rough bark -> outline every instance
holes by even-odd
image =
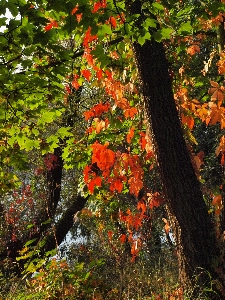
[[[210,273],[213,279],[217,278],[214,268],[215,262],[219,255],[215,233],[213,224],[208,213],[199,184],[192,166],[189,154],[187,149],[173,95],[171,79],[168,70],[169,66],[166,57],[163,43],[159,43],[153,40],[147,40],[142,46],[136,42],[133,43],[133,49],[139,74],[141,84],[145,107],[152,132],[164,192],[167,199],[167,203],[170,216],[173,223],[174,233],[177,243],[177,249],[181,283],[184,288],[191,287],[193,290],[199,287],[194,283],[193,276],[201,273],[205,275],[199,277],[199,285],[207,284],[208,272]],[[140,6],[140,1],[135,1],[131,7],[129,7],[130,13],[141,13]]]
[[[171,215],[171,219],[174,220],[178,245],[178,256],[180,268],[180,277],[181,281],[184,286],[189,285],[193,275],[201,268],[208,271],[212,274],[214,273],[213,262],[218,256],[218,250],[213,225],[208,214],[199,183],[197,179],[191,163],[190,158],[185,142],[173,96],[170,77],[168,71],[168,63],[166,59],[163,44],[152,41],[148,41],[142,46],[136,43],[133,44],[134,52],[140,77],[142,84],[142,90],[145,106],[151,127],[155,145],[164,192],[168,201],[168,207]]]

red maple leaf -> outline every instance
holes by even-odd
[[[130,128],[130,129],[127,135],[127,141],[130,145],[131,141],[131,140],[134,136],[134,127]]]
[[[57,28],[58,26],[58,22],[54,20],[51,20],[50,18],[50,23],[49,23],[45,26],[44,27],[45,31],[49,31],[50,30],[54,27]]]
[[[53,25],[52,23],[49,23],[44,27],[45,31],[48,31],[52,29]]]
[[[116,20],[113,16],[109,18],[109,22],[114,29],[116,26]]]
[[[90,81],[91,75],[91,74],[90,70],[81,70],[81,73],[86,80],[89,81]]]
[[[110,182],[110,191],[119,191],[117,192],[121,193],[123,189],[123,183],[120,178],[115,178],[117,179],[111,178],[107,181]]]
[[[96,73],[97,79],[100,80],[102,79],[103,75],[102,69],[98,69]]]
[[[91,27],[89,26],[88,30],[86,32],[84,37],[83,44],[85,47],[88,47],[88,43],[93,41],[97,39],[97,37],[98,36],[94,35],[95,36],[91,35]]]
[[[106,0],[101,0],[99,1],[95,3],[94,2],[94,6],[92,12],[92,13],[96,13],[100,8],[106,8],[107,5]]]
[[[124,244],[126,241],[126,235],[125,234],[121,234],[121,236],[119,238],[121,243]]]
[[[100,177],[96,177],[92,179],[91,179],[87,186],[88,186],[88,188],[91,194],[93,194],[95,186],[101,187],[102,182],[102,178]]]
[[[80,22],[82,18],[83,13],[79,13],[81,14],[76,14],[76,18],[78,23],[80,23]]]
[[[73,15],[77,12],[79,8],[78,9],[78,5],[76,5],[71,12],[71,15]]]
[[[85,120],[87,120],[87,121],[92,117],[100,117],[104,112],[108,112],[109,108],[110,108],[110,104],[109,103],[103,104],[99,103],[101,104],[97,104],[91,108],[91,110],[84,112],[83,115],[85,116]]]
[[[160,195],[158,192],[153,193],[155,194],[149,193],[147,193],[149,204],[150,209],[153,209],[155,207],[159,207],[164,201],[164,200]]]
[[[124,115],[126,119],[129,118],[133,119],[134,117],[138,112],[138,110],[134,107],[127,109],[124,111]]]

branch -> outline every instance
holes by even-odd
[[[81,196],[82,195],[78,195],[71,205],[66,211],[58,222],[55,226],[55,227],[46,237],[45,251],[49,251],[52,250],[61,244],[67,234],[73,225],[74,221],[74,216],[75,214],[83,209],[89,197],[88,195],[86,198]]]
[[[103,46],[105,47],[109,46],[108,47],[119,43],[119,42],[123,41],[124,37],[120,37],[116,39],[109,42],[104,43]],[[64,60],[56,60],[51,62],[47,65],[44,67],[48,68],[50,66],[56,66],[56,65],[64,63],[68,61],[67,59],[62,59]],[[74,59],[80,57],[84,54],[84,50],[80,50],[82,51],[76,52],[74,53],[72,57],[72,59]]]

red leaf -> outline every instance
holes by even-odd
[[[155,207],[159,207],[164,201],[164,199],[160,196],[161,195],[157,192],[153,194],[151,193],[147,193],[149,204],[150,209],[153,209]]]
[[[111,242],[113,234],[113,233],[114,232],[110,230],[109,232],[108,230],[108,236]]]
[[[85,183],[87,183],[89,179],[89,172],[91,171],[91,167],[87,165],[84,169],[83,173],[84,175],[84,179]]]
[[[165,224],[164,228],[167,235],[168,234],[170,230],[170,226],[167,219],[163,218],[162,219],[164,222]]]
[[[74,15],[78,10],[78,6],[77,4],[75,8],[73,8],[73,10],[71,11],[71,15]]]
[[[91,27],[89,27],[85,34],[83,44],[85,47],[88,47],[88,43],[93,41],[94,40],[98,39],[97,38],[96,34],[95,36],[92,36],[91,33]]]
[[[128,180],[129,185],[129,189],[130,193],[136,195],[134,196],[138,196],[139,191],[140,191],[143,186],[143,181],[139,178],[134,177],[130,177],[129,182]]]
[[[146,207],[146,203],[145,205],[144,200],[143,202],[142,200],[138,202],[137,208],[140,210],[141,208],[143,215],[145,213],[147,208]]]
[[[133,119],[134,117],[138,112],[138,110],[134,107],[127,109],[124,111],[124,115],[126,119],[129,118]]]
[[[76,14],[76,18],[78,22],[79,24],[82,18],[83,13],[79,13],[81,14]]]
[[[102,170],[102,174],[105,178],[109,176],[110,172],[110,168],[114,165],[115,159],[115,154],[112,150],[108,149],[107,150],[107,145],[103,145],[97,142],[95,142],[92,146],[93,151],[92,158],[92,164],[97,163],[97,166]]]
[[[84,112],[85,119],[88,121],[91,117],[100,117],[104,112],[108,112],[108,111],[110,107],[109,103],[103,104],[99,103],[101,104],[96,104],[96,105],[92,107],[92,109],[86,112]]]
[[[131,140],[134,136],[134,127],[132,127],[129,131],[127,135],[127,141],[130,145],[131,141]]]
[[[49,23],[44,27],[45,31],[48,31],[52,29],[53,25],[52,23]]]
[[[141,147],[142,150],[144,150],[147,144],[147,141],[145,137],[146,137],[146,134],[143,132],[138,133],[140,134],[140,138],[139,143]]]
[[[71,94],[71,90],[69,86],[67,84],[65,87],[67,94]]]
[[[110,23],[113,28],[117,27],[116,26],[116,19],[114,17],[110,17],[109,20]]]
[[[98,69],[100,70],[97,70],[96,75],[98,80],[101,80],[103,76],[103,74],[102,69]]]
[[[72,82],[72,86],[77,90],[80,86],[80,85],[76,79],[75,77],[74,80]]]
[[[118,179],[117,177],[117,179],[113,179],[108,182],[111,182],[110,186],[110,190],[112,191],[116,191],[116,190],[120,193],[122,192],[123,188],[123,184],[121,180],[122,179]]]
[[[88,188],[91,194],[93,194],[95,186],[101,187],[102,180],[101,177],[96,177],[92,179],[91,180],[88,184]]]
[[[95,3],[94,2],[94,6],[92,12],[92,13],[96,13],[100,8],[106,8],[107,5],[106,0],[101,0],[99,1]]]
[[[90,71],[91,70],[81,70],[81,73],[87,81],[90,81],[91,75],[92,75]]]
[[[126,241],[126,235],[125,234],[121,234],[120,238],[119,238],[121,243],[124,244]]]

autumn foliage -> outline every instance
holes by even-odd
[[[62,215],[68,211],[75,199],[86,199],[72,217],[71,225],[78,222],[99,238],[95,244],[103,244],[108,256],[112,256],[118,266],[122,269],[122,254],[125,262],[138,263],[137,257],[148,256],[149,241],[158,240],[159,245],[168,243],[174,250],[174,241],[171,237],[172,227],[165,207],[168,202],[163,192],[158,157],[158,149],[150,119],[145,112],[150,108],[145,106],[143,93],[146,83],[141,82],[133,45],[142,45],[153,40],[163,45],[169,68],[168,72],[177,112],[193,170],[197,178],[220,244],[224,230],[224,210],[225,110],[224,102],[225,96],[224,1],[194,3],[155,1],[141,3],[141,14],[131,12],[131,4],[126,1],[94,0],[96,1],[79,1],[34,1],[30,4],[23,1],[3,1],[1,12],[3,16],[9,9],[12,19],[1,17],[1,24],[5,29],[1,30],[0,63],[2,69],[0,79],[1,88],[0,97],[1,112],[0,145],[1,160],[0,187],[3,196],[1,206],[1,251],[6,257],[4,263],[17,264],[16,257],[20,252],[19,266],[24,261],[29,274],[39,272],[29,283],[29,289],[38,293],[42,287],[54,291],[52,283],[59,270],[64,286],[64,296],[79,295],[85,285],[84,297],[89,297],[99,282],[92,273],[96,262],[90,267],[85,264],[77,264],[77,274],[70,275],[70,266],[64,261],[53,259],[47,263],[47,255],[38,266],[38,258],[31,266],[25,261],[33,255],[43,256],[44,243],[38,248],[44,239],[53,234],[54,246],[59,246],[56,241],[56,230]],[[183,290],[178,288],[164,295],[168,300],[183,299]],[[123,290],[107,289],[104,285],[105,295],[112,293],[114,298],[122,299]],[[19,242],[14,256],[9,256],[11,244]],[[164,299],[162,295],[151,292],[153,299]],[[35,242],[23,247],[29,239],[34,237]],[[58,288],[54,299],[62,296]],[[164,97],[159,88],[157,97]],[[167,111],[164,106],[156,109]],[[164,143],[171,144],[169,138]],[[176,257],[175,250],[171,255]]]

